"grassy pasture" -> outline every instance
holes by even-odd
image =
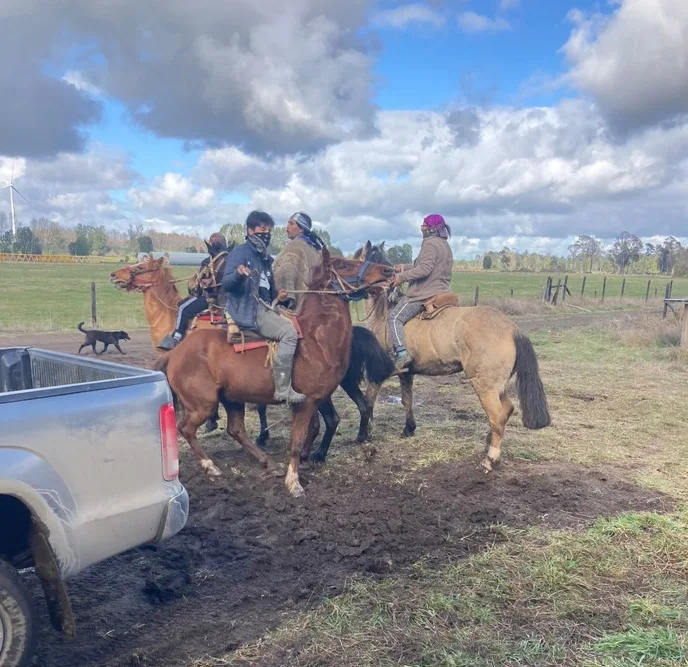
[[[374,581],[355,577],[345,594],[325,600],[308,613],[285,615],[283,624],[257,641],[226,655],[215,655],[192,662],[193,667],[297,665],[301,667],[451,667],[546,666],[666,667],[688,663],[688,448],[685,413],[688,382],[688,356],[673,348],[678,336],[677,324],[649,318],[639,325],[543,332],[531,336],[537,351],[554,420],[551,428],[541,432],[526,431],[515,418],[507,428],[506,459],[569,465],[623,477],[628,482],[675,499],[675,509],[667,512],[628,512],[591,520],[576,528],[552,530],[536,526],[522,529],[494,524],[497,545],[439,568],[421,559],[404,573]],[[485,430],[483,420],[457,420],[452,410],[427,416],[429,390],[432,403],[450,404],[459,392],[464,414],[481,411],[469,388],[428,378],[417,378],[419,428],[415,438],[400,442],[396,431],[378,431],[381,457],[389,456],[409,470],[443,461],[476,457],[476,443]],[[381,400],[376,408],[377,420],[385,423],[392,412],[400,424],[400,406]],[[350,453],[334,449],[332,463],[353,466]],[[354,429],[352,415],[343,415],[342,428]]]
[[[114,289],[109,282],[110,266],[96,265],[41,265],[0,263],[0,283],[2,290],[0,301],[0,331],[56,331],[73,329],[79,321],[90,321],[90,282],[96,282],[98,315],[101,326],[107,329],[123,328],[127,330],[146,327],[140,295],[122,293]],[[460,272],[453,275],[453,287],[466,305],[472,301],[476,285],[480,287],[481,302],[496,306],[511,314],[524,314],[533,310],[548,310],[548,306],[536,303],[548,277],[543,274],[476,272],[472,273]],[[588,308],[602,307],[592,299],[596,288],[601,295],[602,276],[588,276],[586,293],[590,298],[581,303],[579,298],[582,276],[570,276],[569,283],[574,298],[572,302]],[[627,279],[625,306],[642,305],[648,278],[630,275]],[[621,277],[608,277],[606,308],[618,308],[621,285]],[[688,295],[688,279],[674,280],[674,295]],[[663,296],[667,278],[653,278],[651,296],[656,286],[659,290],[659,296]],[[171,267],[176,278],[192,275],[193,267]],[[514,289],[514,299],[508,302],[511,287]]]

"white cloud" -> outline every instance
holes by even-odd
[[[145,211],[153,211],[166,213],[177,216],[187,217],[196,213],[206,211],[214,201],[215,193],[213,189],[208,187],[195,187],[190,180],[178,174],[168,172],[154,182],[150,187],[130,190],[128,194],[131,204],[137,209]]]
[[[75,88],[81,92],[86,92],[94,97],[102,97],[102,91],[87,80],[84,76],[82,72],[74,70],[69,70],[63,75],[62,80]]]
[[[425,23],[437,28],[442,27],[446,21],[443,15],[437,11],[432,9],[426,5],[418,3],[414,3],[376,12],[372,18],[373,25],[398,29],[403,29],[407,27],[411,24],[420,23]]]
[[[499,7],[500,11],[505,11],[516,8],[520,6],[520,0],[500,0]]]
[[[459,14],[458,19],[459,26],[466,32],[471,33],[476,33],[497,32],[511,30],[511,25],[506,19],[499,17],[492,19],[486,16],[471,11],[467,11]]]
[[[572,11],[569,16],[576,26],[562,50],[572,66],[568,78],[578,89],[591,96],[615,127],[623,131],[654,124],[688,113],[688,3],[684,0],[621,0],[619,6],[611,16],[596,14],[588,16],[579,11]]]
[[[216,183],[237,172],[235,165],[247,164],[263,183],[247,190],[251,201],[235,209],[243,215],[255,206],[270,211],[277,220],[285,220],[294,210],[305,209],[344,247],[351,250],[366,234],[396,242],[415,236],[419,220],[432,209],[444,213],[465,238],[517,237],[520,245],[534,248],[537,237],[563,240],[582,232],[611,237],[626,229],[640,235],[679,233],[686,210],[684,199],[688,192],[688,124],[649,130],[620,144],[611,140],[600,117],[590,105],[568,101],[555,108],[461,110],[450,113],[412,112],[381,112],[377,118],[378,135],[370,140],[342,142],[311,158],[275,163],[233,154],[228,162],[219,159],[217,153],[201,157],[205,180],[217,169]]]

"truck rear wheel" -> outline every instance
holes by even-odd
[[[0,664],[4,667],[23,667],[31,662],[34,653],[35,641],[35,619],[33,600],[27,588],[15,568],[4,560],[0,560]]]

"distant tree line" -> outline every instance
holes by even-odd
[[[545,253],[521,252],[505,247],[499,251],[491,251],[477,256],[472,260],[458,260],[456,264],[458,269],[542,272],[585,272],[661,274],[688,277],[688,249],[671,235],[656,245],[643,243],[641,238],[623,231],[605,251],[601,240],[589,235],[581,235],[569,248],[568,256],[564,257]],[[28,226],[18,226],[16,238],[13,238],[7,215],[0,211],[0,252],[35,254],[107,255],[126,256],[142,252],[161,251],[206,252],[203,238],[199,235],[164,232],[138,225],[130,224],[125,232],[98,226],[80,224],[72,228],[44,218],[33,219]],[[413,259],[413,250],[410,244],[387,247],[387,256],[393,264],[410,264]],[[245,237],[245,225],[236,223],[223,225],[221,230],[230,242],[241,243]],[[270,251],[274,254],[279,253],[288,240],[285,228],[281,226],[274,229]],[[324,230],[316,230],[333,255],[342,255],[342,251],[332,243],[329,233]]]
[[[648,274],[657,273],[667,275],[688,276],[688,247],[684,247],[674,236],[666,237],[662,243],[656,245],[643,243],[641,239],[627,232],[622,232],[608,249],[604,250],[601,241],[593,236],[581,235],[569,248],[569,254],[565,257],[542,253],[520,252],[505,247],[500,251],[491,251],[478,256],[473,260],[458,260],[459,268],[509,271],[550,272],[573,272],[590,273],[594,271],[608,273],[637,273]]]

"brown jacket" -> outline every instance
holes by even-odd
[[[322,264],[322,254],[307,243],[302,239],[296,238],[288,242],[276,258],[273,267],[276,290],[285,290],[290,298],[298,304],[303,295],[294,292],[298,290],[308,290],[310,277],[311,269]]]
[[[451,292],[451,283],[453,263],[453,255],[448,241],[437,236],[428,236],[423,241],[420,252],[414,263],[413,268],[405,266],[403,271],[398,275],[401,282],[409,282],[407,297],[410,302],[425,301],[439,294]]]

